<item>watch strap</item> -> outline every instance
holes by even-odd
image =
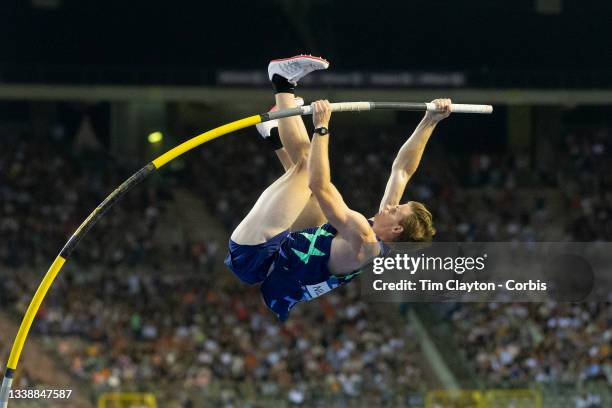
[[[315,135],[316,134],[321,135],[328,135],[329,133],[329,129],[326,127],[319,127],[314,130]]]

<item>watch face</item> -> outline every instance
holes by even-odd
[[[323,127],[321,128],[319,128],[315,130],[317,134],[324,135],[328,134],[328,129]]]

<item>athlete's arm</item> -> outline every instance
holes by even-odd
[[[440,113],[434,112],[427,112],[422,120],[409,138],[400,149],[393,163],[392,170],[386,186],[384,195],[379,207],[380,211],[384,210],[387,205],[398,205],[408,182],[417,169],[426,145],[430,137],[438,122],[449,116],[451,103],[451,99],[437,99],[432,101],[439,108],[444,110]]]
[[[376,238],[365,217],[361,214],[348,208],[337,188],[331,183],[328,149],[329,135],[314,134],[312,142],[308,161],[309,181],[309,187],[317,199],[324,215],[332,226],[346,239],[353,244],[359,246],[365,242],[375,242]],[[328,101],[318,101],[313,104],[313,121],[315,128],[328,127],[331,111],[331,107]]]

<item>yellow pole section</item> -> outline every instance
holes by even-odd
[[[58,256],[49,269],[39,286],[32,300],[29,305],[12,347],[7,366],[8,369],[16,370],[17,365],[30,329],[34,319],[45,296],[66,261],[62,256]],[[260,115],[255,115],[226,124],[194,137],[167,152],[156,159],[152,162],[155,167],[159,168],[184,153],[206,142],[234,131],[260,123],[262,119]],[[78,234],[81,229],[93,218],[97,211],[95,209],[86,220],[79,228],[75,234]]]
[[[255,115],[250,117],[249,117],[226,124],[216,128],[194,137],[179,145],[152,161],[153,165],[158,169],[169,162],[188,151],[204,143],[216,138],[235,131],[244,128],[257,124],[261,122],[261,115]]]
[[[52,264],[38,288],[31,302],[30,303],[20,327],[11,351],[7,366],[9,368],[15,370],[25,342],[29,332],[32,323],[45,296],[47,292],[66,260],[59,255]]]

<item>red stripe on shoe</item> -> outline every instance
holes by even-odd
[[[278,62],[291,60],[295,59],[304,58],[311,59],[324,62],[325,63],[329,64],[329,61],[326,60],[320,57],[311,56],[309,55],[298,55],[293,57],[278,59],[274,59],[269,62]]]

